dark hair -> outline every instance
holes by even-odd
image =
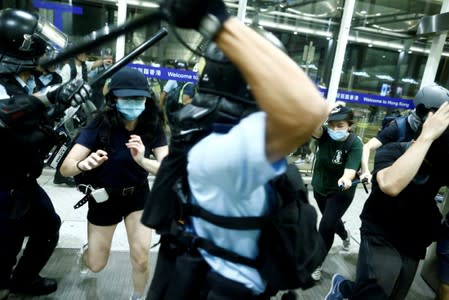
[[[151,91],[152,97],[146,97],[145,105],[145,109],[138,118],[137,125],[134,132],[143,139],[150,139],[163,129],[164,120],[164,116],[158,105],[156,104],[154,95]],[[116,103],[116,98],[110,91],[106,96],[106,103],[101,110],[96,113],[94,127],[98,127],[107,132],[119,128],[123,128],[123,121],[119,113],[115,107]],[[112,149],[107,149],[105,150],[109,151]]]

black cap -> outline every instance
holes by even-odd
[[[140,96],[151,97],[149,91],[149,87],[148,82],[145,76],[139,71],[135,69],[128,67],[124,67],[112,76],[109,88],[113,95],[117,97],[127,97]]]
[[[328,119],[328,121],[341,121],[343,120],[348,121],[352,121],[353,117],[353,110],[345,106],[340,106],[340,105],[336,107],[330,112]]]
[[[187,67],[187,63],[185,61],[179,60],[175,62],[175,68],[180,69],[186,69]]]

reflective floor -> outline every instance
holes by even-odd
[[[58,291],[50,295],[41,297],[23,297],[19,295],[10,295],[9,299],[74,299],[78,300],[115,299],[129,299],[132,290],[131,273],[127,240],[123,224],[119,224],[113,240],[111,257],[105,269],[97,274],[80,275],[77,260],[78,249],[86,242],[87,233],[86,217],[87,205],[75,210],[73,206],[83,195],[73,188],[53,184],[53,177],[54,171],[50,169],[45,169],[43,174],[39,180],[52,199],[56,210],[63,220],[60,235],[60,240],[56,250],[41,275],[57,278],[59,285]],[[296,291],[298,298],[308,300],[323,299],[328,292],[332,275],[337,272],[354,279],[360,237],[359,232],[360,222],[359,215],[367,195],[362,188],[358,188],[355,199],[343,218],[347,227],[351,232],[352,238],[350,250],[345,252],[342,248],[342,241],[336,237],[332,248],[323,266],[322,280],[314,287],[305,291]],[[407,299],[414,300],[431,300],[435,299],[435,294],[424,281],[418,272]],[[150,252],[150,263],[152,272],[155,262],[158,248],[156,247]],[[157,242],[159,237],[153,233],[153,243]],[[311,192],[308,199],[315,205]],[[280,294],[275,298],[280,300]],[[154,179],[150,177],[150,183]]]

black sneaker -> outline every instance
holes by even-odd
[[[10,291],[6,288],[0,288],[0,300],[4,300],[8,298],[9,292]]]
[[[54,177],[53,182],[55,184],[65,184],[70,187],[75,187],[76,185],[75,181],[73,177],[65,177],[61,175],[57,175],[59,174],[57,172]]]
[[[20,281],[12,279],[11,278],[9,290],[12,293],[20,294],[35,295],[35,296],[42,295],[46,295],[52,293],[57,290],[57,284],[56,280],[48,278],[37,276],[34,280],[30,281]]]

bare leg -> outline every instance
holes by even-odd
[[[440,283],[438,293],[438,300],[449,300],[449,284],[445,283]]]
[[[89,222],[88,225],[88,249],[83,253],[84,261],[88,268],[93,272],[99,272],[106,266],[110,253],[113,235],[117,226],[118,225],[104,226],[100,226],[94,225]]]
[[[143,225],[140,221],[143,211],[141,210],[132,213],[125,218],[125,222],[130,250],[130,255],[133,275],[134,293],[140,296],[143,296],[149,279],[149,271],[148,258],[151,239],[151,229]]]

